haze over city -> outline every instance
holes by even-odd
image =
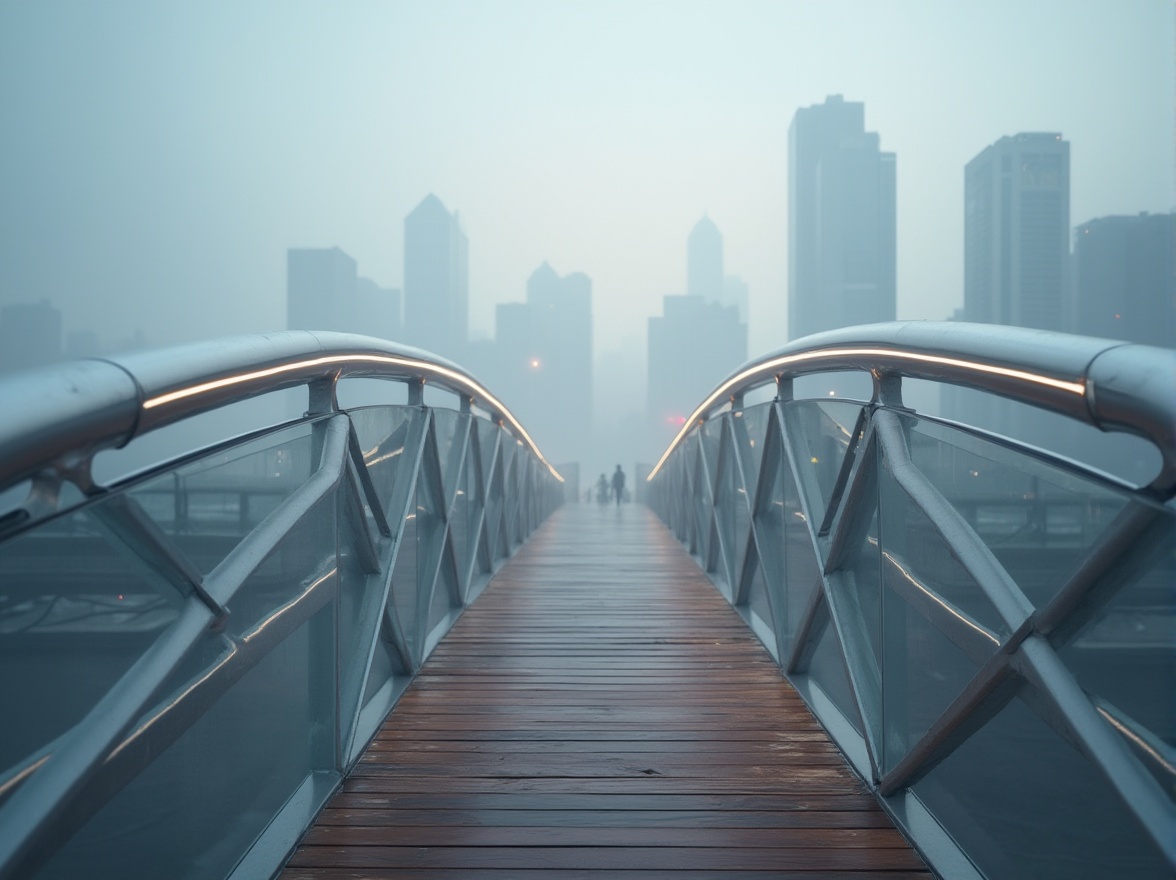
[[[583,272],[592,279],[596,419],[622,419],[644,407],[646,326],[666,295],[686,292],[686,237],[704,214],[722,230],[726,268],[749,286],[748,354],[755,355],[788,340],[788,126],[796,111],[836,94],[865,105],[865,126],[897,160],[897,318],[947,319],[963,302],[963,166],[985,147],[1016,132],[1060,132],[1070,144],[1070,220],[1174,210],[1174,11],[1168,0],[1037,2],[539,3],[101,3],[6,4],[0,17],[0,305],[48,300],[61,310],[66,331],[90,330],[112,347],[140,332],[150,345],[285,328],[287,248],[339,246],[358,262],[360,273],[389,288],[404,285],[404,217],[431,192],[459,213],[468,241],[470,335],[493,336],[495,305],[523,299],[527,278],[546,260],[560,274]]]

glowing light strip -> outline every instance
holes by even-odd
[[[367,363],[404,367],[412,371],[429,373],[443,377],[470,391],[507,419],[517,435],[524,439],[531,450],[557,480],[563,484],[564,479],[545,458],[531,437],[506,407],[484,388],[463,374],[445,367],[422,360],[382,355],[326,355],[239,374],[186,387],[151,398],[144,402],[143,409],[148,410],[224,388],[274,376],[332,364]]]
[[[1084,380],[1073,381],[1061,380],[1036,373],[957,358],[884,348],[850,347],[846,348],[824,349],[781,356],[747,369],[728,380],[713,391],[694,411],[665,451],[646,479],[651,481],[680,442],[716,401],[755,375],[774,371],[781,367],[802,362],[844,357],[866,357],[913,361],[946,366],[961,367],[975,372],[992,374],[1054,388],[1080,396],[1085,396],[1086,385]]]
[[[1171,775],[1176,775],[1176,767],[1142,737],[1104,708],[1096,706],[1096,711],[1123,735],[1129,739],[1150,756]]]
[[[891,552],[883,550],[882,554],[903,576],[905,580],[961,623],[999,647],[1000,643],[999,638],[986,628],[969,617],[949,602],[922,583],[915,575],[902,565]],[[869,543],[877,545],[877,539],[871,538]]]

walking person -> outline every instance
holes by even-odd
[[[609,483],[604,473],[601,473],[596,485],[597,500],[600,505],[607,505],[609,494]]]
[[[624,491],[625,480],[625,476],[619,463],[612,477],[612,489],[615,496],[617,505],[621,504]]]

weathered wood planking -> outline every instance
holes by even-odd
[[[543,526],[443,640],[343,786],[297,848],[282,876],[286,880],[355,880],[361,878],[506,880],[574,880],[587,877],[706,880],[743,878],[929,878],[930,873],[851,771],[755,638],[655,517],[645,508],[566,505]]]

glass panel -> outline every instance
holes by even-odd
[[[730,498],[731,509],[729,517],[729,554],[734,582],[739,576],[743,567],[750,531],[750,505],[752,501],[751,492],[744,481],[744,471],[739,465],[738,456],[741,452],[737,446],[736,434],[733,430],[729,439],[732,440],[729,451],[731,462],[730,474],[732,491]],[[729,415],[727,418],[734,428],[734,419]]]
[[[469,568],[472,557],[472,550],[470,543],[472,532],[471,516],[473,508],[471,496],[471,481],[468,474],[468,468],[472,466],[472,458],[464,462],[460,462],[455,474],[457,485],[449,515],[449,530],[454,552],[454,557],[461,586],[461,595],[465,595],[468,585],[466,581],[469,575]]]
[[[475,422],[479,436],[479,444],[482,460],[483,474],[489,474],[497,448],[498,440],[500,433],[505,438],[505,432],[491,421],[476,418]]]
[[[883,712],[883,772],[892,768],[924,733],[973,677],[980,666],[938,628],[958,624],[957,619],[935,602],[928,587],[906,567],[901,554],[890,550],[890,524],[884,512],[883,533],[886,584],[882,592],[883,648],[882,652]],[[999,646],[985,642],[992,653]]]
[[[884,460],[879,479],[883,547],[883,563],[889,587],[909,602],[940,604],[947,613],[945,619],[978,632],[976,625],[996,635],[1002,641],[1011,633],[981,587],[965,569],[951,547],[925,513],[895,482],[888,462]]]
[[[339,612],[338,616],[340,677],[340,706],[341,724],[350,725],[361,699],[360,689],[368,660],[368,653],[380,622],[382,606],[382,576],[378,573],[370,575],[363,571],[354,552],[339,554],[338,596]],[[349,741],[351,730],[345,727],[341,732],[343,742]]]
[[[503,539],[500,533],[505,487],[501,464],[501,460],[488,466],[489,480],[485,505],[485,521],[487,537],[490,542],[489,548],[491,561],[497,560],[501,555],[500,549],[503,543]],[[485,447],[482,454],[485,455]]]
[[[457,593],[455,576],[450,555],[446,553],[442,553],[439,567],[437,571],[435,584],[425,632],[430,633],[453,610],[460,607],[460,603],[455,600]]]
[[[446,503],[452,498],[457,488],[456,483],[464,452],[470,417],[452,410],[435,409],[433,414],[438,453]]]
[[[830,500],[862,406],[858,404],[831,400],[827,401],[799,401],[782,405],[782,410],[789,430],[792,435],[797,466],[810,509],[819,526]]]
[[[380,639],[376,644],[368,674],[367,682],[362,699],[365,707],[383,685],[393,677],[394,669],[398,669],[400,664],[394,661],[395,653],[394,648],[384,641],[382,634]]]
[[[821,635],[809,664],[807,672],[809,676],[841,711],[859,734],[863,736],[863,727],[846,670],[845,664],[832,620]]]
[[[714,521],[719,544],[711,549],[708,558],[708,571],[725,589],[729,600],[733,594],[738,552],[735,546],[736,512],[738,498],[736,486],[736,469],[729,433],[724,431],[721,422],[730,417],[724,416],[717,420],[708,423],[703,427],[720,434],[719,452],[715,462],[717,470],[714,503]],[[723,432],[729,435],[723,438]]]
[[[151,431],[134,439],[123,448],[103,450],[96,455],[92,467],[94,479],[102,485],[110,485],[115,481],[177,459],[198,450],[220,444],[227,438],[234,438],[303,418],[307,408],[307,391],[305,387],[296,387],[272,392],[218,408]]]
[[[1171,878],[1171,871],[1097,771],[1020,700],[1016,699],[913,787],[916,793],[986,876],[1022,880],[1128,877],[1135,878]]]
[[[390,605],[403,633],[410,656],[415,656],[417,607],[417,540],[418,506],[415,502],[405,518],[401,539],[397,547],[391,585]]]
[[[871,742],[878,744],[883,715],[882,696],[883,641],[882,604],[882,555],[879,537],[878,513],[876,505],[859,551],[846,566],[835,583],[834,596],[846,640],[851,643],[850,651],[855,660],[852,676],[871,730]]]
[[[772,604],[767,591],[761,567],[756,560],[752,565],[751,580],[747,596],[747,603],[749,610],[775,632],[776,628]]]
[[[320,447],[313,434],[325,428],[325,419],[278,430],[264,436],[209,455],[133,486],[127,492],[202,573],[209,574],[235,546],[318,468]]]
[[[1176,795],[1176,770],[1170,758],[1176,748],[1176,525],[1176,510],[1155,508],[1156,520],[1142,540],[1137,540],[1126,558],[1100,579],[1095,595],[1106,595],[1106,601],[1059,654],[1086,692],[1100,699],[1099,711],[1124,737],[1171,797]]]
[[[402,465],[406,471],[412,468],[414,462],[406,461],[405,446],[413,416],[420,417],[420,411],[417,407],[397,406],[367,408],[353,411],[350,415],[362,454],[377,495],[385,506],[385,512],[394,528],[396,523],[403,514],[400,510],[394,511],[389,508],[395,494],[393,490]],[[406,458],[412,458],[414,450]]]
[[[783,457],[772,498],[781,498],[780,508],[785,567],[784,589],[787,625],[784,635],[785,651],[792,651],[796,629],[802,619],[811,597],[820,580],[820,567],[812,541],[809,522],[801,502],[800,492],[787,458]]]
[[[910,432],[909,446],[912,460],[946,499],[956,507],[1035,606],[1042,607],[1070,577],[1087,549],[1127,503],[1121,492],[993,442],[950,427],[905,416]]]
[[[768,420],[771,416],[773,403],[767,403],[747,408],[734,414],[734,422],[741,460],[746,478],[748,491],[754,491],[758,478]]]
[[[0,545],[0,706],[9,707],[0,726],[0,770],[14,765],[68,730],[85,716],[151,645],[167,633],[186,597],[175,587],[151,575],[144,564],[102,524],[106,508],[123,501],[116,496],[45,523]]]
[[[331,668],[334,642],[331,608],[325,608],[291,634],[240,679],[218,701],[107,804],[37,873],[37,878],[119,878],[136,876],[202,878],[224,878],[310,772],[333,767],[333,749],[306,731],[333,729],[335,696],[329,675],[307,677],[308,669]],[[210,633],[209,642],[220,638]]]

